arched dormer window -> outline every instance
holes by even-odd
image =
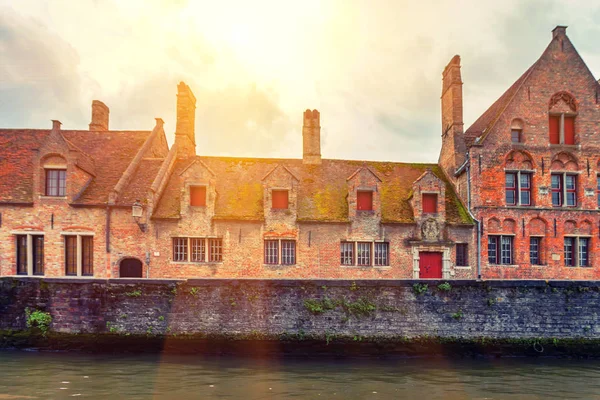
[[[524,124],[522,120],[517,118],[518,119],[514,119],[511,123],[511,142],[514,143],[520,143],[524,142],[523,132],[524,126]]]
[[[577,105],[574,97],[567,92],[563,91],[553,95],[549,104],[549,136],[550,144],[558,144],[575,145],[575,119],[577,112]]]
[[[66,161],[63,157],[56,155],[50,155],[44,159],[42,163],[44,174],[44,195],[54,197],[66,197],[66,175],[67,165]]]

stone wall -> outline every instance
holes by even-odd
[[[600,289],[596,282],[492,281],[453,281],[446,287],[439,282],[376,280],[341,281],[335,280],[235,280],[216,279],[179,281],[175,280],[137,280],[0,278],[0,346],[7,332],[27,332],[26,308],[47,312],[51,315],[50,334],[55,336],[63,334],[92,334],[96,337],[155,337],[235,338],[240,339],[259,338],[271,341],[317,339],[327,341],[408,341],[423,338],[452,339],[475,342],[489,340],[543,340],[557,342],[561,340],[599,340],[600,336],[597,314],[600,304]]]

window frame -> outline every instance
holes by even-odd
[[[566,235],[563,238],[564,249],[563,247],[563,265],[566,267],[579,268],[577,267],[586,268],[591,267],[590,258],[591,253],[590,248],[592,238],[589,236],[580,236]],[[571,255],[568,259],[567,254],[567,241],[571,242],[569,251]]]
[[[488,235],[488,263],[494,265],[514,265],[516,252],[514,242],[514,235],[498,234],[499,235],[493,234],[495,235]],[[494,259],[490,256],[491,244],[494,243]],[[505,239],[508,240],[509,248],[507,249],[504,248],[505,244]],[[509,259],[506,263],[505,253],[507,250],[509,253],[508,255]]]
[[[468,252],[468,243],[457,243],[456,246],[456,253],[455,266],[460,267],[468,267],[469,265]]]
[[[48,197],[66,197],[66,168],[44,168],[45,172],[45,190],[44,195]],[[53,178],[51,173],[56,173],[56,176]],[[53,190],[56,193],[52,193]]]
[[[192,236],[188,237],[178,236],[172,237],[172,246],[171,263],[178,263],[203,264],[222,263],[224,254],[223,237],[208,237]]]
[[[598,174],[597,177],[597,191],[596,189],[597,195],[597,206],[600,210],[600,174]]]
[[[93,264],[94,252],[93,234],[71,233],[64,233],[63,236],[64,271],[66,276],[94,276]]]
[[[373,242],[373,266],[378,267],[383,267],[390,266],[389,247],[389,242]]]
[[[270,266],[293,266],[297,265],[297,240],[292,238],[265,238],[263,246],[264,264]]]
[[[16,274],[24,276],[45,276],[45,239],[44,234],[38,233],[26,233],[25,232],[15,234],[15,250]]]
[[[533,172],[526,170],[510,170],[505,172],[505,201],[508,206],[533,206]],[[508,176],[513,176],[514,186],[508,186]],[[512,203],[508,201],[508,193],[513,192],[514,200]],[[529,201],[526,203],[522,201],[523,194],[527,194]],[[524,176],[527,179],[528,187],[524,187],[522,179]]]
[[[355,242],[349,241],[340,241],[340,264],[344,266],[355,266]],[[348,252],[350,252],[350,263],[347,262],[348,258]]]
[[[356,260],[357,266],[367,267],[372,265],[372,242],[356,241]],[[361,252],[366,252],[366,256],[361,254]]]
[[[549,112],[548,116],[549,126],[549,141],[550,145],[565,145],[572,146],[576,145],[576,139],[575,141],[576,131],[576,121],[577,113],[563,113]],[[551,140],[552,119],[557,119],[557,123],[556,121],[558,132],[558,142],[554,143]],[[567,124],[564,122],[567,120],[572,121],[572,143],[567,143],[567,132],[566,128]]]
[[[531,265],[541,266],[544,265],[543,259],[542,255],[543,255],[542,251],[543,247],[543,236],[530,236],[529,253],[529,260]],[[535,241],[535,250],[533,245]],[[534,257],[534,252],[536,253]]]
[[[566,172],[551,172],[551,185],[552,207],[566,207],[573,208],[578,206],[578,189],[579,183],[578,174]],[[573,178],[573,188],[569,189],[567,184],[568,182],[568,178]],[[559,186],[554,188],[554,177],[558,177]],[[554,194],[557,194],[559,199],[559,203],[555,203],[554,198]],[[570,200],[570,194],[572,194],[573,204],[569,204]]]
[[[522,129],[511,128],[511,143],[516,144],[518,143],[522,143]],[[515,134],[516,134],[517,141],[514,140],[515,138]]]

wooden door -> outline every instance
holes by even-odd
[[[120,266],[120,278],[142,278],[142,263],[138,259],[128,258],[121,261]]]
[[[419,263],[419,279],[442,279],[442,252],[420,252],[419,255],[420,260]]]

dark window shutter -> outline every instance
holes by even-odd
[[[357,194],[357,210],[373,210],[372,203],[373,192],[369,191],[358,191]]]
[[[574,135],[575,137],[574,126],[574,118],[572,117],[565,117],[564,120],[564,143],[566,144],[573,145],[575,140]]]
[[[193,206],[206,206],[206,187],[204,186],[193,186],[191,187],[190,188],[190,205]]]
[[[550,143],[553,144],[559,144],[560,118],[559,116],[550,116],[549,123],[549,131]]]
[[[273,190],[272,193],[272,208],[275,209],[288,209],[289,202],[288,195],[288,191],[286,190]]]
[[[422,201],[423,213],[437,213],[437,194],[423,194],[422,197]]]

